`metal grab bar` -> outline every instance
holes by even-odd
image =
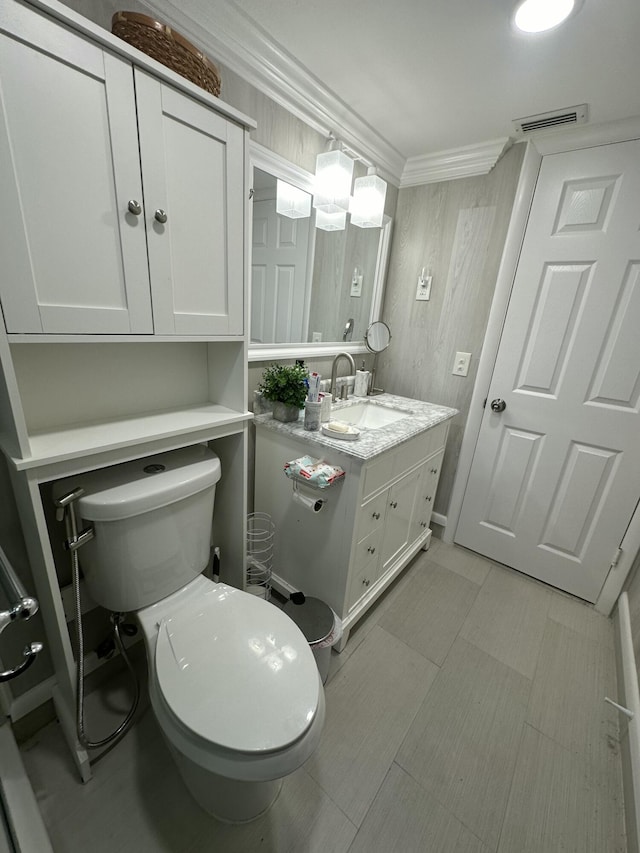
[[[28,596],[21,582],[15,573],[2,549],[0,547],[0,586],[9,604],[9,610],[0,611],[0,634],[12,622],[18,619],[27,620],[37,612],[39,607],[37,599]],[[42,650],[43,646],[42,642],[33,642],[23,650],[24,660],[14,668],[0,673],[0,683],[14,679],[27,669],[34,661],[38,653]]]

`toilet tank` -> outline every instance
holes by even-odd
[[[54,487],[54,499],[80,486],[85,493],[76,504],[80,527],[92,525],[95,537],[80,548],[78,553],[88,592],[96,603],[110,610],[126,612],[136,610],[159,601],[186,585],[204,570],[209,560],[216,483],[222,474],[219,458],[206,445],[198,445],[67,478]]]

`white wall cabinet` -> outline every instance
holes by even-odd
[[[244,203],[237,191],[244,178],[243,127],[97,44],[21,4],[13,3],[0,32],[0,195],[7,207],[0,236],[0,252],[5,260],[0,296],[8,334],[70,334],[243,335],[243,249]]]
[[[429,524],[449,427],[446,421],[365,462],[348,454],[310,444],[283,431],[273,431],[263,423],[256,423],[256,467],[255,510],[271,514],[276,526],[274,557],[274,587],[285,594],[298,590],[327,602],[342,619],[345,634],[337,650],[344,648],[351,628],[421,548],[428,547],[431,534]],[[320,513],[311,513],[292,500],[292,484],[283,474],[283,464],[306,453],[341,467],[346,471],[344,482],[314,494],[327,500]],[[310,489],[299,487],[306,494],[312,494]]]

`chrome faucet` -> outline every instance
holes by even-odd
[[[337,376],[337,370],[338,364],[341,358],[346,358],[350,365],[351,371],[355,376],[356,370],[355,363],[353,358],[349,353],[341,352],[335,356],[332,367],[330,392],[332,396],[332,401],[337,402],[336,390]],[[343,386],[343,400],[347,396],[345,392],[347,387],[345,383]]]

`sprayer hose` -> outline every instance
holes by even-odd
[[[114,742],[124,736],[131,726],[139,703],[140,693],[140,688],[138,679],[123,642],[120,633],[120,623],[123,618],[123,613],[112,613],[111,617],[116,645],[132,677],[134,688],[134,697],[132,705],[124,720],[115,730],[103,739],[96,741],[90,741],[84,731],[84,645],[82,625],[79,570],[79,561],[77,551],[73,549],[71,553],[72,563],[72,575],[76,621],[76,634],[78,657],[76,672],[76,718],[78,739],[84,748],[91,749],[99,748]]]

